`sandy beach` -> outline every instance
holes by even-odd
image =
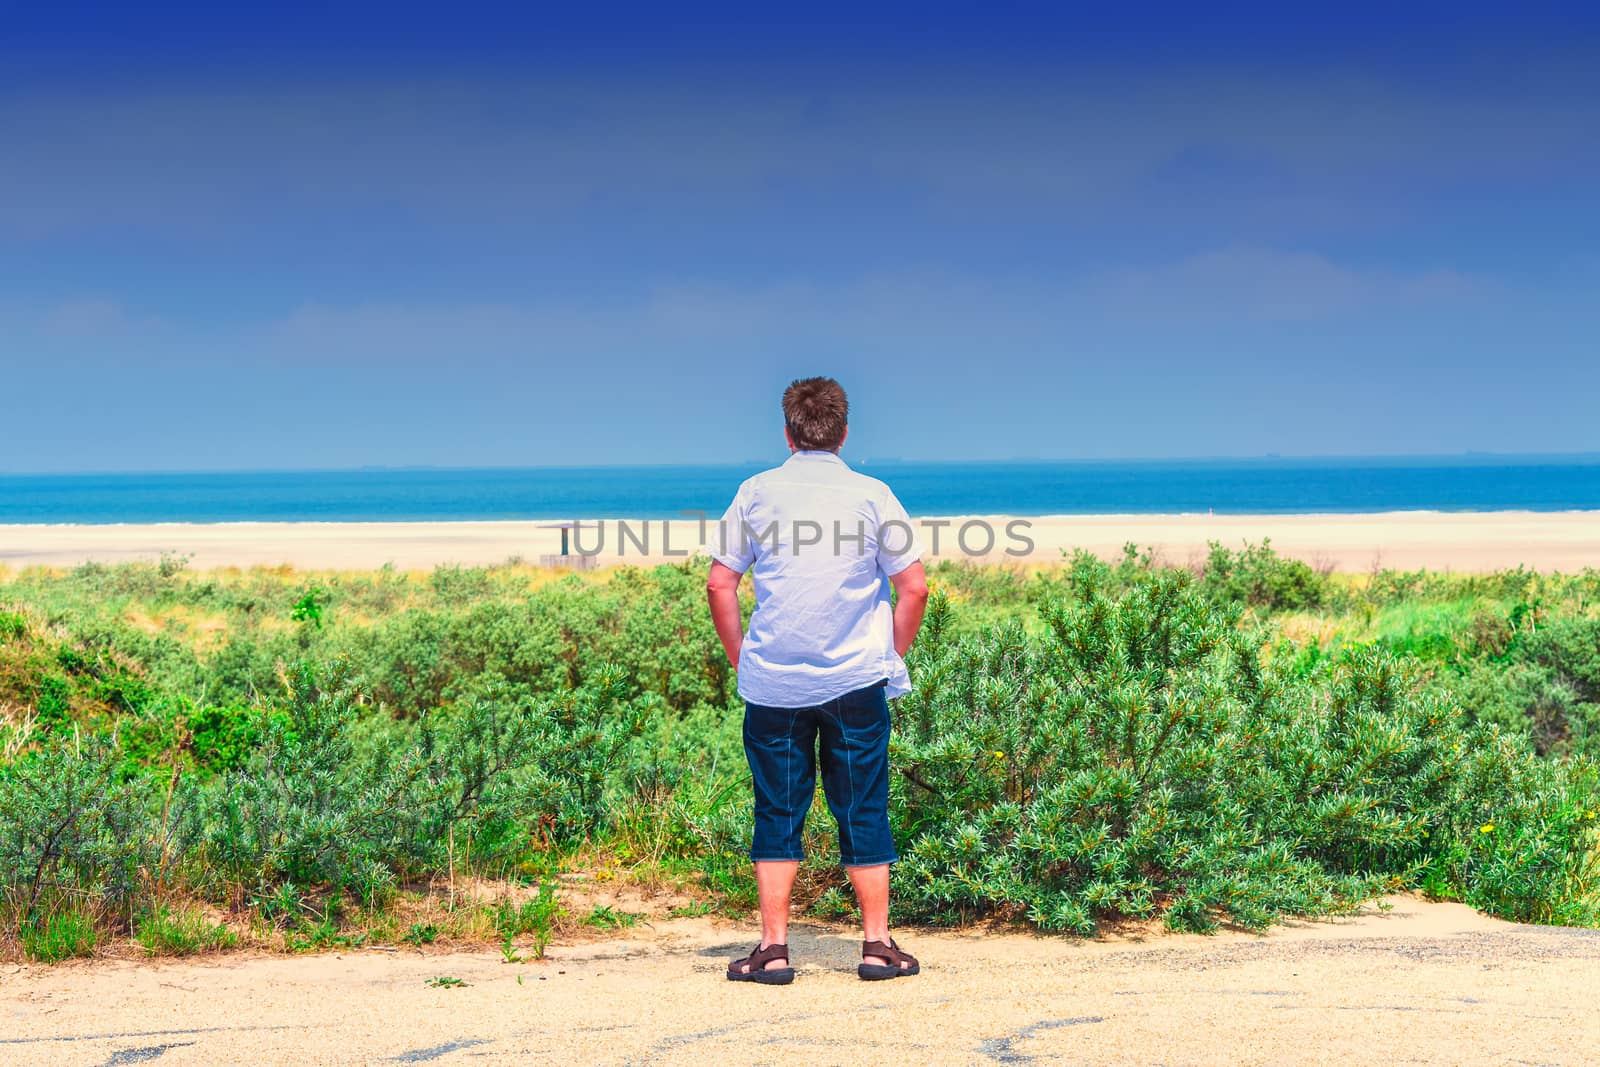
[[[1362,572],[1381,567],[1479,572],[1521,565],[1540,570],[1574,571],[1600,565],[1600,511],[1255,515],[1082,515],[1015,518],[1004,516],[917,517],[913,520],[932,558],[1047,564],[1076,548],[1115,558],[1129,542],[1153,549],[1168,562],[1185,563],[1203,558],[1211,540],[1235,547],[1269,538],[1279,552],[1331,570]],[[560,552],[561,532],[540,521],[462,521],[449,522],[0,525],[0,565],[16,569],[37,565],[60,567],[95,561],[155,560],[165,553],[188,555],[193,567],[289,565],[306,569],[430,568],[442,564],[494,564],[517,558],[532,565]],[[571,550],[593,555],[596,565],[664,562],[700,553],[717,529],[694,520],[640,521],[595,520],[578,529]]]

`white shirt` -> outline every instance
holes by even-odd
[[[771,707],[811,707],[887,678],[887,697],[902,695],[910,689],[905,663],[894,649],[890,578],[921,558],[920,541],[903,507],[884,483],[854,471],[833,452],[801,450],[782,465],[745,480],[709,541],[712,558],[739,573],[752,570],[757,605],[739,651],[738,692],[748,702]]]

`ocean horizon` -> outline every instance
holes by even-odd
[[[850,461],[858,470],[887,481],[911,513],[919,515],[1001,514],[1018,515],[1213,513],[1226,514],[1361,513],[1400,511],[1559,511],[1600,509],[1600,454],[1585,455],[1408,457],[922,462],[895,460]],[[297,521],[335,522],[669,518],[700,512],[719,515],[743,479],[782,460],[720,465],[452,468],[409,467],[317,470],[0,475],[0,524]]]

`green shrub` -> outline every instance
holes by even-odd
[[[948,605],[936,597],[913,671],[915,690],[897,705],[892,813],[902,847],[900,907],[907,916],[948,922],[990,914],[1028,919],[1048,929],[1090,932],[1103,919],[1160,915],[1174,928],[1205,930],[1221,919],[1257,929],[1284,914],[1338,912],[1391,886],[1416,885],[1452,844],[1470,842],[1462,815],[1499,806],[1510,825],[1539,837],[1546,881],[1490,891],[1491,868],[1460,867],[1464,890],[1498,909],[1531,915],[1569,890],[1590,856],[1573,836],[1535,833],[1545,816],[1530,802],[1559,780],[1578,798],[1593,782],[1566,769],[1525,760],[1504,762],[1501,781],[1473,772],[1474,753],[1513,742],[1474,734],[1407,663],[1374,648],[1352,648],[1307,676],[1280,669],[1262,655],[1264,640],[1241,629],[1181,572],[1149,572],[1120,597],[1107,596],[1088,572],[1072,591],[1044,608],[1051,636],[1034,639],[1013,624],[974,638],[948,640]]]
[[[308,576],[281,569],[197,574],[172,564],[90,565],[64,575],[31,569],[6,577],[0,623],[0,926],[9,947],[29,936],[50,955],[81,925],[178,947],[201,937],[190,902],[228,905],[274,925],[293,948],[354,944],[348,922],[377,913],[406,882],[457,872],[547,880],[586,839],[615,861],[696,884],[704,907],[736,912],[756,903],[747,848],[750,801],[734,682],[705,611],[703,559],[545,580],[516,567],[440,568],[421,582],[396,571]],[[1079,931],[1116,916],[1159,915],[1176,928],[1262,924],[1283,913],[1337,911],[1383,888],[1406,885],[1534,922],[1595,922],[1594,756],[1600,753],[1600,573],[1460,575],[1425,571],[1327,577],[1262,545],[1215,551],[1197,576],[1131,546],[1113,563],[1082,553],[1045,571],[940,563],[929,569],[938,600],[912,662],[916,692],[896,704],[893,816],[903,853],[895,904],[903,916],[944,921],[993,913]],[[804,868],[797,902],[840,916],[851,906],[824,839],[832,828],[819,804],[805,833],[817,852]],[[495,923],[539,942],[540,920],[521,903]]]
[[[312,585],[292,607],[289,614],[291,620],[319,630],[322,628],[326,593],[321,587]]]
[[[48,727],[57,726],[70,720],[72,686],[67,677],[54,674],[43,674],[36,680],[33,700],[41,725]]]
[[[1275,610],[1299,610],[1318,606],[1327,598],[1329,580],[1302,561],[1280,557],[1271,547],[1269,538],[1257,546],[1248,544],[1237,553],[1213,541],[1202,575],[1201,588],[1219,602],[1238,603]]]
[[[6,610],[0,610],[0,640],[9,641],[15,641],[21,639],[26,633],[28,628],[25,618],[19,613]]]
[[[39,916],[22,922],[20,938],[25,956],[42,963],[53,963],[72,958],[92,956],[98,944],[99,933],[91,916],[81,910],[69,909]]]
[[[263,736],[264,718],[271,713],[258,708],[218,705],[205,705],[189,711],[184,723],[189,733],[189,746],[196,764],[203,769],[218,772],[235,770],[242,766],[251,752],[258,747]]]
[[[1570,679],[1553,667],[1523,662],[1499,665],[1478,661],[1465,664],[1459,674],[1443,674],[1438,683],[1475,721],[1494,725],[1508,734],[1525,736],[1540,755],[1575,755],[1600,756],[1600,705],[1585,702]]]
[[[121,779],[116,751],[96,740],[79,745],[60,744],[22,757],[8,767],[0,767],[0,901],[23,925],[49,913],[63,893],[90,899],[114,914],[128,914],[142,869],[155,863],[148,850],[156,835],[147,799],[137,785]]]
[[[191,907],[174,909],[164,904],[159,904],[135,918],[134,937],[148,956],[184,956],[228,949],[237,946],[237,937],[225,924],[212,922],[200,909]]]
[[[237,897],[265,898],[287,886],[325,885],[372,904],[388,895],[399,880],[470,861],[510,863],[541,831],[561,840],[583,835],[598,826],[603,785],[646,711],[643,705],[623,701],[620,682],[602,675],[594,688],[569,691],[542,705],[503,699],[489,685],[484,696],[413,723],[380,724],[361,715],[362,692],[343,665],[324,671],[303,665],[247,764],[220,780],[208,822],[207,856]]]
[[[624,929],[636,926],[641,917],[639,914],[616,910],[613,906],[595,904],[583,921],[585,924],[601,929]]]
[[[495,908],[495,924],[504,945],[510,945],[516,937],[529,936],[533,942],[535,959],[544,959],[554,933],[554,923],[565,911],[556,894],[556,882],[542,879],[535,895],[519,904],[509,900],[500,901]]]
[[[1515,921],[1579,926],[1600,926],[1600,778],[1593,763],[1554,762],[1535,758],[1518,739],[1492,735],[1476,744],[1467,763],[1464,787],[1447,812],[1440,838],[1451,843],[1435,862],[1450,895],[1484,911]]]
[[[441,933],[439,929],[435,924],[421,923],[414,923],[402,937],[402,941],[419,946],[435,942]]]
[[[1584,617],[1570,617],[1549,621],[1540,627],[1525,622],[1515,650],[1519,660],[1547,667],[1572,688],[1579,699],[1588,703],[1600,703],[1600,619]]]

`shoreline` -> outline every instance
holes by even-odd
[[[914,516],[926,548],[939,547],[925,558],[1036,565],[1057,562],[1076,548],[1116,559],[1130,541],[1173,564],[1202,561],[1212,540],[1234,549],[1268,539],[1279,553],[1333,571],[1364,572],[1382,568],[1483,572],[1524,566],[1540,571],[1575,571],[1600,566],[1600,510],[1538,511],[1448,511],[1419,510],[1350,513],[1021,515]],[[195,569],[287,565],[307,570],[428,569],[440,565],[488,565],[518,559],[533,566],[560,552],[561,533],[546,520],[310,521],[280,522],[234,520],[212,523],[0,524],[0,566],[16,570],[31,566],[69,567],[88,561],[113,563],[184,554]],[[678,562],[705,551],[701,521],[692,519],[586,519],[580,543],[598,566]],[[984,552],[984,525],[994,532],[994,543]],[[630,536],[623,542],[618,522],[628,524]],[[963,545],[955,543],[964,526],[970,526]],[[605,523],[598,540],[590,525]]]
[[[1525,508],[1456,509],[1408,508],[1364,511],[1240,511],[1088,512],[971,512],[913,516],[913,521],[958,519],[1025,520],[1102,520],[1277,519],[1350,519],[1422,516],[1455,517],[1521,516],[1531,518],[1550,516],[1600,516],[1600,508],[1529,509]],[[697,523],[699,519],[678,515],[599,515],[573,519],[568,516],[528,518],[289,519],[254,519],[111,521],[0,522],[0,533],[37,528],[74,529],[168,527],[199,527],[408,526],[470,525],[475,526],[531,526],[564,522],[651,523]]]

